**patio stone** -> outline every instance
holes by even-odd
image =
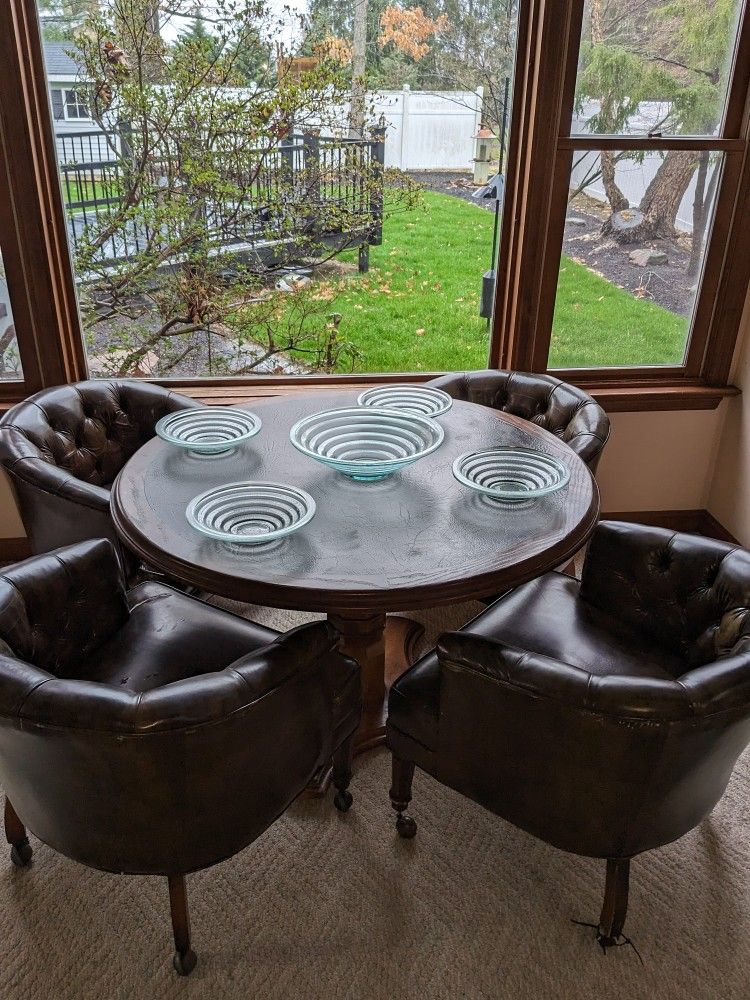
[[[629,258],[632,264],[642,267],[654,264],[667,263],[668,258],[665,252],[648,248],[635,249],[629,253]]]

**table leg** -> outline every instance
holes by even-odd
[[[328,614],[328,619],[342,634],[341,650],[359,662],[362,670],[363,700],[363,716],[355,744],[355,753],[360,753],[384,742],[385,722],[387,711],[387,692],[393,682],[415,661],[418,643],[425,631],[419,622],[398,616],[347,611]]]

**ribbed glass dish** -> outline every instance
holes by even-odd
[[[420,385],[391,385],[371,388],[365,391],[359,396],[357,401],[360,406],[391,409],[434,418],[443,414],[451,408],[453,402],[452,397],[442,390]]]
[[[290,441],[303,454],[332,468],[357,481],[376,481],[434,452],[441,444],[444,438],[443,428],[432,419],[398,411],[368,407],[353,407],[320,412],[306,417],[296,423],[290,431]]]
[[[209,538],[228,543],[248,545],[267,543],[284,537],[298,530],[311,520],[316,510],[315,501],[309,493],[296,487],[278,483],[245,481],[215,487],[194,498],[186,509],[187,521],[198,531]]]
[[[261,429],[261,419],[249,411],[235,408],[210,406],[201,408],[182,410],[164,416],[156,423],[155,432],[163,440],[173,445],[201,454],[220,454],[253,437]]]
[[[520,503],[551,494],[562,488],[569,482],[570,471],[564,464],[548,454],[521,447],[500,447],[492,449],[467,453],[458,457],[453,464],[453,473],[456,479],[466,486],[486,496],[509,504]]]

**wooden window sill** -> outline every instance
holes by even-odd
[[[348,389],[361,391],[375,385],[406,381],[414,383],[431,379],[437,375],[420,373],[408,376],[351,376],[340,379],[330,378],[300,378],[294,382],[280,381],[272,377],[255,381],[241,380],[164,380],[159,383],[207,404],[231,405],[265,397],[303,392],[325,393]],[[714,387],[676,382],[670,384],[631,386],[586,383],[578,379],[577,383],[598,401],[607,412],[642,412],[676,410],[716,409],[723,398],[739,395],[740,391],[736,386]],[[7,410],[20,399],[14,394],[11,398],[0,400],[0,412]]]
[[[669,384],[641,386],[614,386],[601,384],[581,385],[609,412],[627,412],[706,409],[715,409],[724,397],[739,395],[740,390],[734,386],[710,387],[701,385]],[[300,392],[331,392],[340,389],[364,389],[374,385],[395,381],[393,377],[381,379],[373,376],[364,378],[310,382],[306,380],[280,383],[268,379],[262,382],[235,384],[224,382],[174,386],[181,392],[205,403],[229,405],[261,397]],[[422,374],[405,379],[412,382],[422,381],[436,376]]]
[[[714,387],[702,385],[678,384],[638,387],[622,387],[586,385],[581,386],[594,397],[607,412],[642,412],[676,410],[716,409],[724,398],[739,395],[741,390],[734,386]]]

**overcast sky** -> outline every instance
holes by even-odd
[[[299,22],[294,15],[306,14],[309,8],[307,0],[266,0],[271,22],[282,22],[280,29],[275,33],[278,40],[289,46],[293,45],[299,38]],[[189,26],[193,18],[180,18],[174,17],[163,28],[162,34],[167,40],[171,41]],[[209,0],[196,6],[205,13],[206,17],[210,17],[213,5]]]

